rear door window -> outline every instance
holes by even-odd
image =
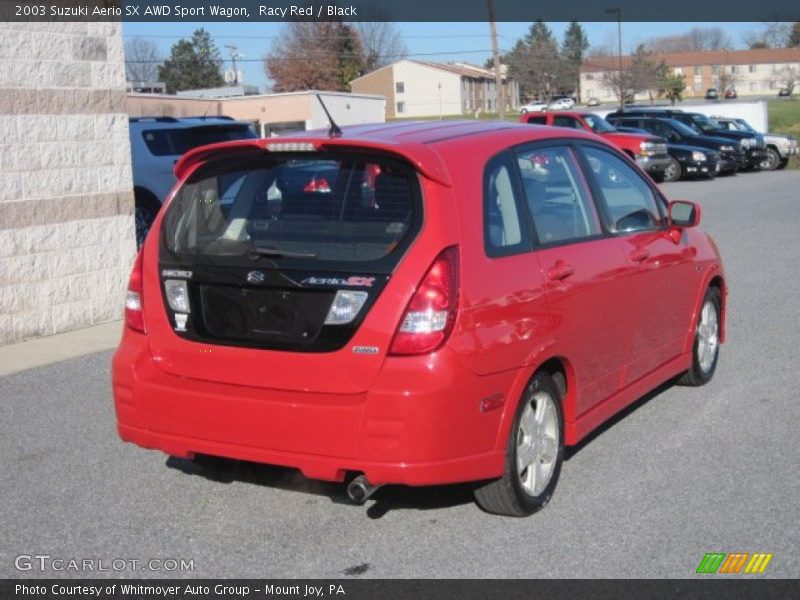
[[[513,154],[506,152],[489,161],[484,174],[484,193],[483,202],[485,247],[488,256],[493,257],[513,254],[530,250],[531,246],[524,220],[520,211],[521,194],[516,177]]]
[[[556,115],[553,119],[554,126],[561,127],[571,128],[576,129],[583,129],[582,125],[581,125],[577,119],[571,116],[560,115]]]
[[[602,234],[602,229],[587,186],[572,149],[565,146],[554,146],[521,151],[517,156],[524,194],[538,240],[542,244],[551,244],[590,238]]]
[[[239,124],[225,125],[203,126],[175,129],[155,129],[142,131],[142,136],[150,152],[155,156],[179,156],[196,147],[209,144],[244,139],[251,139],[257,137],[250,126]]]
[[[421,199],[415,170],[401,162],[377,157],[320,155],[309,154],[221,160],[206,164],[179,190],[166,215],[163,231],[164,249],[177,257],[205,260],[247,258],[256,255],[268,258],[319,262],[356,263],[376,263],[393,257],[408,243],[421,222]],[[392,258],[384,266],[390,270],[396,260]]]

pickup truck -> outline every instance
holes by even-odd
[[[601,136],[622,150],[653,178],[658,181],[665,180],[664,172],[673,162],[668,152],[665,140],[647,133],[627,133],[621,132],[598,115],[590,113],[558,111],[550,113],[536,114],[524,114],[519,118],[522,123],[545,125],[585,130]]]
[[[791,135],[785,135],[768,132],[762,134],[767,147],[767,156],[760,164],[760,169],[766,171],[771,171],[785,168],[788,163],[791,156],[798,154],[798,147],[796,138]],[[754,133],[758,133],[745,119],[716,116],[712,118],[724,128],[733,131],[740,131]]]

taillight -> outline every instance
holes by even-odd
[[[430,267],[418,286],[403,315],[401,322],[390,347],[390,354],[399,355],[414,355],[432,352],[444,344],[451,332],[456,319],[459,292],[458,251],[456,247],[450,247],[441,252]]]
[[[132,329],[144,333],[145,329],[143,311],[143,281],[142,258],[142,251],[140,250],[137,255],[130,275],[128,285],[125,302],[125,324]]]

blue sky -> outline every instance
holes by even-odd
[[[281,34],[284,23],[212,23],[182,23],[124,23],[123,28],[125,37],[140,36],[150,39],[158,45],[163,56],[167,56],[172,45],[182,37],[190,37],[194,30],[203,27],[209,31],[226,59],[228,55],[225,45],[235,43],[246,58],[240,64],[244,71],[246,83],[256,85],[264,91],[270,86],[261,60],[268,51],[273,39]],[[491,46],[488,23],[396,23],[407,45],[411,58],[444,62],[455,61],[482,64],[490,55]],[[659,23],[623,22],[623,50],[627,52],[653,35],[666,35],[684,32],[695,26],[701,27],[722,26],[737,47],[742,47],[742,34],[761,29],[761,23]],[[616,22],[583,23],[592,44],[602,45],[611,41],[616,42]],[[509,49],[517,39],[526,33],[530,23],[497,23],[501,50]],[[562,39],[567,23],[548,23],[558,38]]]

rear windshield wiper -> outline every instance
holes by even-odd
[[[262,246],[260,247],[253,247],[250,251],[250,253],[253,258],[257,258],[262,256],[267,257],[302,258],[315,259],[318,254],[309,252],[296,252],[277,249],[279,248]]]

